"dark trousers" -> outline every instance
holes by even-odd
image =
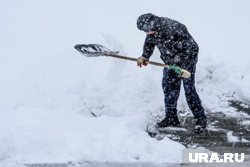
[[[194,118],[205,117],[204,109],[201,103],[201,101],[197,93],[195,86],[195,73],[196,67],[195,65],[189,69],[186,69],[191,73],[191,77],[189,78],[182,78],[178,76],[175,72],[166,68],[164,68],[163,73],[162,88],[163,86],[165,108],[166,116],[171,117],[177,116],[177,108],[176,110],[177,105],[177,101],[179,97],[181,85],[181,79],[183,82],[183,84],[185,92],[186,100],[190,109],[192,112],[194,116]]]

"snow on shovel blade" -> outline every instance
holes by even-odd
[[[114,52],[103,46],[98,44],[78,44],[74,46],[75,49],[83,54],[88,57],[95,57],[103,55],[106,53],[113,53],[117,54],[119,52]]]

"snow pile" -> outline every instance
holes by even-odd
[[[200,46],[200,52],[197,70],[197,88],[206,109],[216,112],[220,111],[231,113],[232,111],[228,106],[228,100],[243,100],[249,103],[250,95],[248,85],[250,76],[246,73],[249,62],[248,41],[250,25],[246,20],[249,13],[248,7],[249,2],[223,0],[219,2],[215,0],[209,1],[192,0],[188,1],[174,0],[153,2],[144,0],[136,1],[99,1],[95,0],[86,2],[78,0],[66,1],[0,1],[0,18],[1,22],[0,33],[0,70],[1,74],[0,101],[0,161],[5,162],[10,160],[16,162],[59,162],[83,160],[95,161],[144,162],[180,162],[182,146],[175,142],[166,139],[158,141],[149,137],[145,131],[150,115],[156,115],[163,114],[163,95],[161,87],[162,68],[150,66],[138,70],[135,63],[101,57],[97,58],[87,58],[82,56],[73,49],[74,45],[80,43],[96,43],[103,44],[113,50],[120,50],[121,54],[136,57],[140,57],[145,34],[136,30],[136,19],[141,13],[151,12],[157,15],[170,17],[184,23]],[[178,108],[182,110],[188,110],[182,91]],[[157,49],[151,60],[160,61]]]
[[[101,161],[102,162],[110,161],[115,162],[160,162],[165,162],[166,158],[170,162],[178,162],[180,159],[181,151],[183,146],[168,139],[157,142],[153,139],[149,137],[147,133],[142,131],[143,122],[137,122],[141,120],[141,115],[135,115],[134,118],[128,117],[121,117],[117,118],[111,117],[103,117],[97,118],[80,116],[79,114],[66,113],[55,110],[28,108],[22,108],[15,112],[2,117],[1,126],[5,125],[5,128],[9,130],[4,133],[0,133],[1,139],[0,153],[2,159],[8,159],[8,156],[22,162],[23,157],[30,162],[65,162],[65,160]],[[173,147],[180,152],[171,153],[168,149]],[[13,124],[9,124],[8,122],[13,122]],[[142,126],[141,129],[137,126]],[[151,155],[158,155],[157,157]]]

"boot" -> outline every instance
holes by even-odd
[[[157,127],[162,128],[170,126],[177,127],[181,126],[180,125],[180,122],[178,118],[178,116],[171,117],[167,116],[165,116],[165,117],[162,121],[157,123]]]
[[[196,133],[200,133],[206,128],[207,122],[207,118],[205,117],[201,117],[197,118],[197,119],[195,127],[195,131]]]

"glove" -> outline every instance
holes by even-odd
[[[175,65],[169,65],[169,70],[170,70],[174,71],[180,78],[182,76],[183,72],[181,68]]]
[[[147,63],[148,59],[142,56],[138,58],[137,61],[137,66],[142,67],[142,65],[146,66],[147,65],[146,61]]]

